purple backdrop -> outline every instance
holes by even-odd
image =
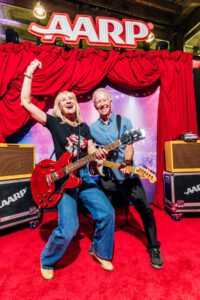
[[[144,165],[156,172],[156,153],[157,131],[157,110],[159,94],[159,87],[152,92],[147,92],[143,91],[143,94],[134,92],[133,94],[122,92],[107,85],[106,87],[110,92],[112,96],[113,112],[128,117],[132,122],[134,129],[141,128],[145,129],[146,133],[146,139],[135,143],[134,146],[135,151],[134,160],[137,166]],[[45,158],[49,158],[53,151],[53,146],[50,134],[46,128],[39,124],[35,124],[24,136],[19,142],[25,144],[36,144],[36,162],[37,162]],[[81,112],[85,122],[89,125],[97,119],[98,115],[91,101],[91,95],[87,94],[88,95],[79,96]],[[153,200],[155,189],[155,184],[150,184],[147,180],[143,180],[144,185],[150,202],[154,201]],[[47,112],[51,113],[51,109]]]

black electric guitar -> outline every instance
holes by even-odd
[[[70,162],[74,154],[67,152],[60,157],[58,161],[54,161],[49,159],[42,160],[41,162],[37,164],[33,171],[31,179],[31,190],[33,198],[36,204],[44,208],[51,207],[55,205],[59,201],[63,194],[66,189],[78,187],[81,183],[83,181],[75,176],[74,171],[78,169],[96,159],[95,153],[86,156],[72,163]],[[146,138],[145,133],[143,129],[133,130],[125,132],[121,139],[119,139],[104,147],[108,152],[118,147],[123,144],[132,143],[140,140]]]
[[[126,166],[126,168],[128,171],[128,172],[137,174],[140,178],[144,179],[148,179],[150,182],[151,183],[155,183],[157,180],[155,173],[151,170],[144,166],[139,166],[135,167],[131,166]],[[102,166],[105,167],[117,169],[121,168],[120,167],[120,165],[121,164],[110,161],[104,160],[102,162]],[[98,172],[101,176],[104,176],[104,174],[102,170],[98,168],[98,164],[97,166]]]

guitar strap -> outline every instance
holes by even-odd
[[[51,154],[49,158],[49,159],[53,159],[52,158],[55,152],[55,149],[54,149]]]
[[[121,124],[121,115],[117,115],[116,118],[117,123],[118,135],[118,140],[120,138],[120,134]]]
[[[116,115],[116,121],[118,133],[118,139],[120,139],[120,135],[121,123],[121,115]],[[114,149],[113,152],[112,150],[108,156],[108,159],[110,160],[114,160],[112,159],[116,160],[118,156],[118,149]]]
[[[109,181],[112,181],[113,174],[111,169],[109,168],[103,168],[103,172],[105,175],[105,177],[103,178],[101,177],[102,184],[103,186],[103,182],[106,181],[106,189],[110,189],[108,187],[108,185],[112,185],[112,182],[109,183]],[[109,155],[108,156],[108,160],[113,160],[115,161],[117,159],[118,155],[118,149],[114,149],[116,150],[111,151]],[[120,139],[121,120],[121,115],[116,115],[116,121],[118,133],[118,139]]]
[[[79,158],[80,150],[80,134],[81,128],[80,130],[81,126],[82,125],[79,125],[78,130],[78,139],[77,152],[77,159],[76,160],[80,159]]]
[[[113,185],[112,182],[112,180],[113,174],[111,169],[109,168],[103,167],[103,170],[104,176],[101,176],[99,177],[99,181],[101,185],[101,187],[107,190],[108,188],[108,190],[113,189],[109,187]],[[118,156],[118,149],[114,149],[114,150],[109,152],[108,157],[107,159],[113,161],[111,160],[116,160]],[[121,120],[121,115],[116,115],[116,122],[118,133],[118,139],[120,139]],[[90,173],[93,174],[93,168],[90,163],[91,168],[90,169]]]

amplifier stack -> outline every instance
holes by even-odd
[[[31,226],[36,226],[40,219],[41,215],[41,210],[33,201],[30,189],[30,179],[33,169],[35,165],[35,146],[28,144],[10,144],[0,143],[0,230],[20,224],[25,223],[30,223]]]
[[[165,162],[164,183],[165,207],[169,212],[172,217],[176,220],[180,220],[184,213],[196,213],[200,212],[200,139],[195,142],[175,141],[170,141],[165,143]]]

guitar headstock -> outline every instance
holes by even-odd
[[[155,183],[157,180],[155,173],[151,170],[144,166],[140,166],[135,168],[135,173],[139,175],[141,177],[147,179],[152,183]]]
[[[138,130],[131,129],[130,131],[126,131],[123,135],[121,139],[121,143],[123,144],[132,143],[143,139],[146,138],[145,132],[144,129],[136,129]]]

